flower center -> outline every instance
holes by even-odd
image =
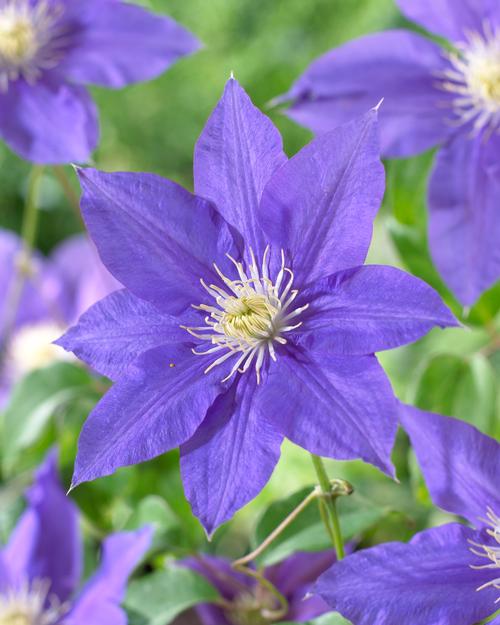
[[[490,587],[500,590],[500,519],[490,507],[487,511],[487,517],[484,521],[488,524],[487,534],[493,539],[492,544],[481,544],[470,541],[472,547],[471,552],[480,557],[488,560],[488,563],[481,565],[472,565],[471,568],[478,570],[487,569],[498,572],[492,574],[497,575],[497,577],[479,587],[477,590],[481,590]],[[496,603],[500,603],[500,595],[496,601]]]
[[[57,346],[52,344],[63,332],[65,329],[56,323],[46,322],[30,325],[26,325],[16,332],[9,344],[7,354],[8,363],[15,377],[20,377],[28,373],[33,370],[44,367],[58,360],[70,360],[73,358]]]
[[[269,246],[264,253],[260,266],[251,250],[251,261],[247,267],[228,256],[235,268],[237,279],[231,279],[223,274],[214,263],[215,269],[225,287],[202,284],[206,291],[215,301],[211,304],[202,304],[192,307],[207,313],[204,326],[194,327],[183,326],[190,334],[200,340],[209,342],[214,346],[202,351],[192,350],[197,355],[209,355],[223,352],[206,368],[205,373],[234,356],[235,361],[230,372],[223,381],[228,379],[237,372],[244,373],[254,363],[258,384],[260,380],[260,372],[267,354],[272,360],[276,360],[275,343],[286,344],[287,340],[283,335],[299,327],[301,322],[295,323],[295,319],[306,309],[308,305],[293,309],[292,305],[298,294],[297,290],[292,289],[294,276],[292,271],[286,267],[284,253],[281,254],[281,267],[274,281],[270,279],[268,262]]]
[[[454,111],[460,124],[472,122],[476,134],[486,128],[491,132],[497,130],[500,125],[500,30],[486,22],[483,33],[474,32],[469,34],[467,42],[457,46],[457,51],[448,55],[453,68],[444,73],[444,80],[441,85],[445,90],[457,95],[453,103]]]
[[[55,67],[60,60],[62,50],[65,44],[64,34],[57,25],[62,11],[60,6],[45,0],[40,0],[34,4],[29,0],[5,0],[0,9],[0,91],[7,91],[9,82],[22,78],[31,83],[36,81],[43,71]]]
[[[67,611],[67,606],[60,603],[58,599],[53,596],[49,595],[50,581],[36,580],[31,583],[25,583],[14,590],[9,590],[4,594],[0,596],[0,625],[55,625]]]
[[[14,64],[20,64],[33,57],[37,49],[36,42],[36,34],[32,22],[22,16],[6,15],[0,15],[0,54]]]

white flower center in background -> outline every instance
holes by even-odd
[[[57,26],[62,10],[60,5],[51,3],[47,0],[40,0],[33,4],[28,0],[5,0],[0,5],[0,91],[6,92],[10,82],[22,78],[31,83],[35,82],[43,72],[56,66],[60,60],[65,43],[64,33],[60,31]]]
[[[276,361],[275,343],[286,344],[287,340],[283,335],[299,327],[301,322],[295,324],[295,320],[309,305],[293,309],[292,305],[298,294],[297,290],[292,289],[294,277],[293,272],[285,266],[284,252],[281,256],[281,267],[274,281],[270,279],[268,262],[269,246],[264,253],[260,267],[251,250],[251,262],[245,270],[243,264],[228,256],[235,266],[238,278],[233,280],[225,276],[214,263],[215,269],[225,286],[207,285],[201,280],[203,287],[214,300],[214,304],[202,304],[192,307],[207,313],[204,326],[196,327],[184,327],[190,334],[199,339],[209,342],[214,346],[204,351],[192,350],[197,355],[209,355],[223,352],[206,368],[205,373],[234,356],[235,361],[230,372],[223,381],[228,379],[237,372],[244,373],[254,364],[258,384],[260,380],[260,373],[266,354]]]
[[[49,594],[50,582],[36,580],[30,584],[26,583],[14,590],[9,590],[4,594],[0,594],[0,625],[55,625],[67,611],[67,606],[60,603],[57,599]]]
[[[457,95],[452,104],[460,124],[472,122],[474,131],[479,132],[487,128],[491,133],[500,128],[500,29],[485,23],[483,33],[472,32],[468,35],[468,39],[465,43],[457,45],[457,52],[451,53],[448,57],[453,67],[444,73],[444,81],[441,86],[446,90]]]
[[[471,550],[474,554],[488,560],[487,564],[476,566],[471,566],[471,568],[479,570],[486,569],[490,569],[496,571],[497,577],[479,587],[478,590],[490,587],[500,590],[500,519],[490,507],[487,511],[487,517],[484,521],[488,524],[489,528],[486,533],[493,538],[497,545],[484,545],[469,541],[474,546]],[[496,601],[496,603],[500,603],[500,595]]]
[[[23,326],[15,333],[10,342],[7,353],[8,364],[14,377],[19,378],[36,369],[44,367],[56,361],[71,360],[75,358],[58,346],[51,344],[64,333],[64,328],[56,323],[43,322],[35,324]]]

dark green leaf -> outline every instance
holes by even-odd
[[[145,625],[167,625],[173,621],[176,616],[191,607],[199,603],[216,602],[219,597],[218,592],[202,577],[191,570],[174,565],[170,565],[167,569],[161,570],[130,583],[125,600],[125,607],[139,617],[137,620]]]

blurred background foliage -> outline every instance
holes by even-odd
[[[102,141],[92,163],[101,169],[155,172],[192,188],[192,148],[229,75],[233,72],[257,105],[269,114],[284,136],[285,149],[290,156],[312,138],[309,133],[284,117],[270,102],[285,91],[313,59],[329,49],[364,33],[407,25],[390,0],[145,0],[141,4],[172,16],[198,36],[206,46],[200,53],[181,61],[157,80],[118,91],[93,89],[101,114]],[[485,294],[472,310],[461,310],[437,275],[428,252],[426,237],[426,182],[433,155],[428,153],[416,159],[387,163],[387,194],[376,224],[369,260],[406,268],[436,287],[465,325],[464,329],[434,331],[416,344],[380,355],[400,399],[421,407],[468,420],[490,435],[500,436],[498,387],[500,374],[499,329],[500,289],[498,285]],[[113,476],[79,487],[72,495],[84,512],[88,566],[92,565],[99,540],[108,532],[152,522],[158,527],[152,564],[161,568],[166,560],[200,550],[235,557],[256,544],[279,522],[302,496],[296,492],[315,483],[309,455],[287,442],[281,462],[264,492],[208,543],[183,496],[176,452],[142,465],[120,470]],[[34,468],[54,441],[60,446],[64,480],[69,485],[78,434],[83,420],[108,384],[76,365],[60,362],[43,371],[33,372],[18,385],[4,414],[1,443],[0,542],[6,538],[23,504],[21,496]],[[346,478],[355,485],[355,494],[340,506],[345,536],[364,544],[409,538],[416,530],[444,521],[445,515],[432,507],[404,435],[400,433],[394,454],[401,484],[393,483],[374,469],[360,463],[327,463],[331,476]],[[67,236],[82,229],[79,218],[71,208],[50,169],[43,179],[40,228],[36,246],[46,253]],[[29,166],[0,145],[0,227],[19,231]],[[265,555],[267,564],[300,549],[321,549],[329,546],[313,506]],[[134,595],[128,607],[138,623],[155,623],[148,615],[135,616]],[[78,194],[73,172],[68,166],[65,171]],[[157,622],[161,625],[175,617],[175,610]],[[149,587],[153,603],[164,599]],[[322,620],[325,625],[342,622]]]

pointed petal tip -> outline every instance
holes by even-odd
[[[212,528],[213,529],[210,529],[204,525],[202,525],[207,541],[210,543],[212,542],[214,535],[216,530]]]
[[[381,99],[378,103],[372,110],[378,113],[378,112],[384,102],[385,98],[381,98]]]

